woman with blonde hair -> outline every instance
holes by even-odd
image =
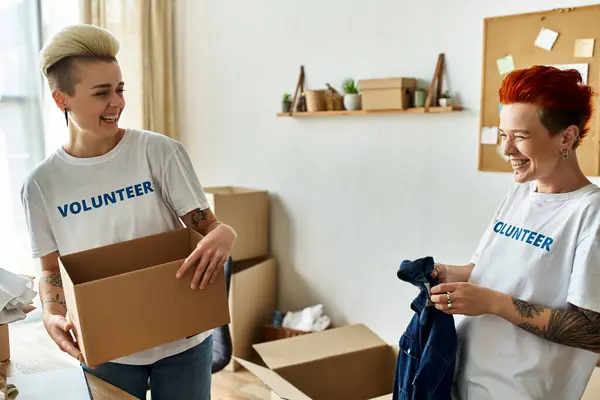
[[[47,79],[56,106],[64,114],[69,135],[67,142],[44,160],[28,177],[22,186],[22,201],[30,234],[33,257],[41,259],[40,293],[46,330],[61,349],[82,362],[81,352],[71,335],[72,324],[65,319],[67,311],[58,264],[58,256],[179,228],[182,222],[205,236],[178,271],[177,278],[184,276],[191,280],[192,289],[204,288],[216,276],[233,249],[236,233],[232,228],[218,221],[212,211],[183,144],[164,135],[144,130],[119,127],[119,119],[125,106],[124,93],[125,84],[116,58],[120,44],[108,31],[91,25],[74,25],[64,29],[52,37],[42,50],[40,56],[41,71]],[[141,399],[145,399],[149,379],[153,399],[210,399],[212,348],[212,332],[205,332],[187,339],[183,339],[92,367],[82,364],[84,369]]]

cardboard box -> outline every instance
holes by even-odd
[[[411,98],[412,94],[416,88],[416,78],[381,78],[379,79],[370,79],[358,81],[360,86],[362,95],[362,108],[365,110],[383,110],[406,109],[411,107]]]
[[[0,362],[7,361],[10,357],[10,350],[9,333],[9,329],[8,324],[2,324],[0,327]]]
[[[176,272],[203,236],[188,227],[172,231],[62,256],[59,260],[69,318],[73,322],[75,330],[86,364],[95,365],[199,333],[229,323],[230,319],[223,268],[214,283],[203,289],[191,290],[190,285],[193,274],[191,270],[179,280],[175,276]]]
[[[269,225],[269,200],[267,191],[233,186],[226,186],[222,187],[209,187],[204,189],[213,212],[219,220],[233,228],[238,236],[234,249],[231,256],[234,261],[249,259],[268,255]]]
[[[279,340],[312,333],[311,331],[303,331],[277,326],[270,325],[266,325],[261,328],[261,342],[265,342],[270,341]]]
[[[600,368],[596,367],[592,373],[592,374],[582,397],[581,400],[596,400],[600,398]]]
[[[244,360],[238,360],[241,364],[271,388],[273,399],[308,400],[333,399],[364,400],[378,398],[390,398],[393,391],[397,350],[387,344],[363,324],[341,327],[292,338],[258,344],[254,346],[267,367]]]
[[[254,354],[253,344],[261,342],[262,327],[271,322],[277,303],[277,264],[275,259],[271,257],[264,257],[256,259],[246,260],[233,263],[233,272],[230,285],[229,302],[231,317],[230,330],[233,347],[233,357],[238,357],[244,359],[251,359]],[[236,371],[240,369],[240,365],[234,360],[226,367],[230,371]]]

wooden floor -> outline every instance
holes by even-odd
[[[223,371],[213,375],[213,381],[211,394],[213,400],[270,400],[270,390],[252,374],[245,370],[234,372]]]
[[[42,355],[45,360],[50,359],[52,364],[57,367],[64,367],[77,365],[76,361],[62,353],[47,334],[43,326],[40,313],[35,310],[25,320],[10,325],[10,336],[19,337],[19,343],[27,343],[27,347],[19,346],[13,351],[20,354],[25,352],[35,359]],[[213,375],[212,380],[212,400],[270,400],[270,390],[253,375],[244,369],[238,372],[223,371]],[[22,373],[33,373],[38,372],[35,367]]]

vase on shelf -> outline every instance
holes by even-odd
[[[348,93],[344,95],[344,97],[343,101],[345,109],[351,111],[360,110],[361,108],[361,97],[359,93]]]
[[[451,99],[449,98],[440,98],[438,102],[440,107],[447,107],[451,106]]]
[[[420,89],[416,89],[413,93],[413,106],[416,108],[421,108],[425,107],[426,103],[427,95],[428,94],[427,90],[418,88]]]

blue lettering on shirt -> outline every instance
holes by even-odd
[[[111,192],[97,195],[90,198],[65,204],[61,206],[56,206],[62,217],[67,217],[69,214],[74,215],[100,208],[113,204],[154,192],[151,181],[146,181],[141,183],[118,189]]]
[[[527,243],[528,244],[545,250],[549,252],[554,239],[535,231],[511,225],[501,221],[497,221],[494,225],[494,232],[497,234],[502,235],[511,239]]]

